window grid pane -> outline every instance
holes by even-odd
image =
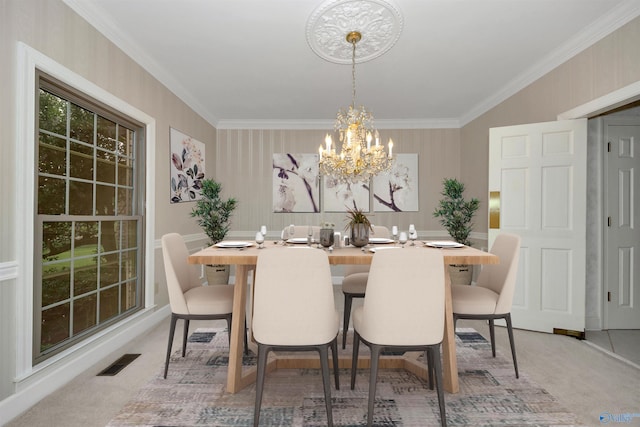
[[[34,364],[39,362],[114,322],[142,308],[141,302],[142,284],[139,268],[142,264],[141,241],[142,217],[136,214],[140,201],[134,200],[137,169],[136,160],[136,131],[114,120],[68,99],[57,90],[50,91],[50,83],[41,81],[39,112],[39,129],[36,144],[38,155],[38,213],[40,258],[41,268],[37,270],[34,297],[37,304],[34,336],[41,339],[34,346]]]

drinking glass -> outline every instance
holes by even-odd
[[[262,249],[263,247],[264,240],[264,236],[262,232],[260,231],[258,231],[255,236],[255,240],[258,245],[258,249]]]
[[[411,246],[415,246],[415,241],[417,238],[417,233],[414,224],[410,224],[409,229],[409,238],[411,241]]]
[[[312,226],[308,226],[307,233],[307,243],[309,246],[312,245],[313,241],[313,230]]]
[[[267,230],[267,229],[266,225],[262,225],[260,228],[260,232],[261,232],[264,238],[266,238]]]
[[[289,239],[292,239],[295,235],[295,226],[296,225],[292,224],[288,227],[288,233]]]
[[[398,237],[398,227],[394,225],[393,227],[392,225],[392,235],[394,242],[397,241]]]
[[[415,246],[415,242],[417,239],[417,233],[415,230],[414,232],[410,232],[409,237],[409,238],[411,241],[411,246]]]
[[[403,249],[404,247],[408,239],[407,237],[407,233],[405,232],[400,232],[399,237],[399,242],[401,245]]]

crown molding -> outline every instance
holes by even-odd
[[[136,42],[124,36],[116,30],[117,26],[113,21],[105,17],[91,2],[80,0],[61,0],[70,8],[84,19],[98,31],[156,79],[160,81],[165,87],[177,96],[205,120],[213,125],[217,122],[218,118],[215,117],[185,89],[183,85],[170,74],[168,73],[142,49],[138,46]]]
[[[640,3],[636,0],[628,0],[614,8],[600,19],[589,26],[584,28],[583,31],[550,53],[543,59],[524,73],[512,80],[500,90],[483,102],[475,106],[460,117],[460,125],[464,126],[515,94],[559,66],[637,17],[640,16]]]
[[[334,120],[239,120],[223,119],[218,121],[215,127],[219,130],[262,129],[311,130],[322,130],[333,129],[334,124]],[[455,118],[445,118],[441,119],[375,119],[375,127],[378,129],[443,129],[460,128],[459,120]]]
[[[509,82],[492,96],[474,106],[458,118],[442,119],[420,119],[376,120],[377,128],[446,128],[463,127],[579,53],[640,15],[640,3],[636,0],[627,0],[614,8],[607,14],[572,39],[552,52],[536,65]],[[91,2],[79,0],[61,0],[69,7],[93,26],[101,33],[164,85],[204,119],[218,129],[323,129],[332,128],[334,122],[323,120],[239,120],[219,119],[215,117],[194,98],[175,78],[170,75],[131,40],[124,37],[116,31],[115,24],[101,15]]]

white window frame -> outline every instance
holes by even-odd
[[[156,124],[155,119],[29,46],[19,41],[17,48],[18,65],[16,90],[17,108],[17,129],[15,153],[15,183],[21,183],[21,191],[14,192],[17,273],[16,302],[16,332],[15,381],[20,382],[85,347],[115,329],[124,322],[130,322],[155,306],[154,295],[155,290],[154,267],[155,247],[154,243],[155,169]],[[108,328],[34,366],[32,362],[33,350],[33,311],[34,261],[33,256],[36,174],[35,144],[36,106],[38,85],[36,70],[41,71],[143,124],[145,135],[144,167],[145,171],[145,200],[142,214],[145,218],[144,241],[144,275],[145,279],[144,306],[140,312]]]

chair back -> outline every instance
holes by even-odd
[[[363,264],[359,265],[352,264],[344,266],[344,275],[345,277],[351,274],[357,273],[368,272],[370,268],[370,265]],[[389,229],[385,226],[380,226],[372,225],[373,230],[370,233],[370,237],[383,238],[391,238],[391,234]]]
[[[397,345],[427,345],[439,343],[443,340],[444,324],[444,260],[440,251],[417,248],[395,248],[377,251],[372,260],[362,312],[362,319],[357,328],[359,334],[366,340],[374,344]]]
[[[338,314],[336,310],[328,255],[323,251],[306,247],[294,247],[277,250],[264,250],[259,254],[257,263],[253,302],[254,306],[252,324],[254,338],[260,343],[270,345],[312,345],[328,343],[336,337],[339,326]]]
[[[176,233],[170,233],[162,236],[161,240],[163,256],[169,299],[172,312],[178,314],[190,314],[183,294],[189,290],[198,286],[202,286],[197,266],[188,264],[187,260],[189,255],[186,245],[181,235]]]
[[[284,227],[282,232],[282,236],[284,240],[292,238],[308,238],[308,225],[290,225]],[[318,226],[312,226],[313,231],[313,235],[317,238],[319,237],[319,233],[320,227]],[[291,230],[294,230],[292,235]]]
[[[518,269],[521,237],[515,234],[501,233],[496,238],[491,248],[490,252],[496,255],[500,258],[500,264],[490,264],[483,266],[477,281],[477,286],[485,287],[499,294],[499,296],[496,306],[495,314],[503,314],[510,313],[514,295]]]

